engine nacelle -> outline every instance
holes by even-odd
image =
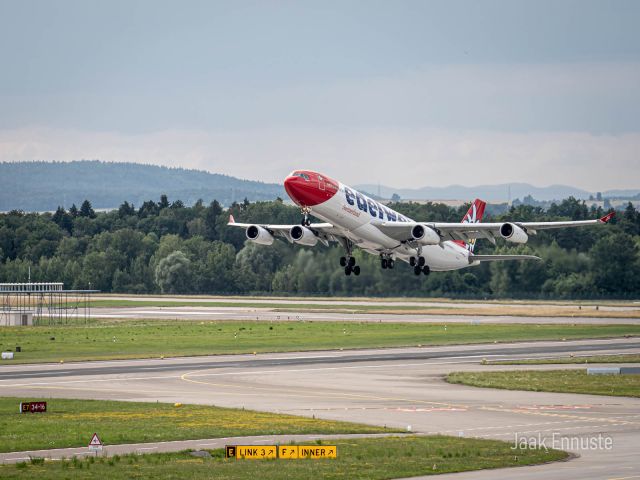
[[[290,229],[290,235],[294,242],[300,244],[310,246],[314,246],[318,241],[318,239],[314,233],[308,228],[298,225],[295,226]]]
[[[411,233],[413,239],[422,245],[436,245],[440,244],[441,240],[440,236],[436,231],[429,227],[421,224],[417,224],[412,228]]]
[[[258,244],[265,245],[269,245],[273,244],[274,238],[269,231],[264,228],[260,226],[254,225],[250,225],[246,230],[246,237],[251,241]]]
[[[520,227],[514,224],[510,223],[503,223],[500,228],[500,235],[506,240],[514,243],[518,243],[522,244],[527,243],[528,239],[527,233]]]

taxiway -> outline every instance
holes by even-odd
[[[640,461],[636,452],[640,439],[640,399],[634,398],[485,389],[448,384],[442,379],[446,373],[458,370],[499,369],[518,368],[481,364],[481,359],[533,358],[572,353],[580,354],[640,353],[640,339],[623,339],[540,342],[369,350],[221,356],[57,364],[4,366],[0,372],[0,387],[5,395],[36,397],[93,398],[131,401],[199,403],[294,414],[388,426],[425,434],[437,433],[498,439],[513,442],[517,436],[540,436],[549,440],[607,435],[613,439],[613,449],[605,451],[574,451],[579,457],[568,462],[499,471],[502,478],[530,479],[537,478],[572,479],[631,478],[640,475]],[[451,478],[496,478],[497,471],[457,474]],[[585,368],[581,366],[544,366],[526,368]]]

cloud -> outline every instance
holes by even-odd
[[[214,80],[186,87],[180,84],[164,85],[162,78],[138,88],[105,86],[93,92],[50,92],[46,94],[14,95],[0,94],[0,130],[42,125],[54,128],[120,132],[131,134],[170,130],[206,131],[260,129],[277,127],[342,128],[429,128],[459,130],[489,130],[519,132],[538,131],[582,131],[594,133],[623,133],[640,131],[640,62],[577,62],[557,64],[470,64],[425,66],[419,69],[396,71],[382,76],[368,75],[278,83],[263,82],[227,84]]]
[[[28,128],[0,131],[0,161],[101,159],[107,161],[128,161],[194,168],[251,179],[278,183],[294,168],[315,169],[347,183],[380,183],[400,187],[413,187],[456,184],[472,185],[522,181],[542,186],[557,183],[567,184],[593,191],[615,188],[638,188],[637,175],[640,165],[640,133],[596,134],[585,132],[539,132],[527,133],[404,127],[398,128],[281,128],[230,130],[170,130],[134,135],[111,132],[90,132],[70,129]]]

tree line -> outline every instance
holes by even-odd
[[[428,276],[414,276],[410,267],[400,261],[394,270],[381,270],[379,258],[356,250],[357,261],[363,270],[359,277],[346,277],[338,261],[344,253],[338,245],[304,247],[277,240],[271,247],[247,243],[243,230],[226,226],[231,212],[238,222],[255,223],[297,224],[301,218],[299,208],[284,204],[282,200],[234,203],[225,211],[216,199],[207,205],[201,199],[189,207],[179,200],[171,201],[164,195],[157,201],[147,200],[137,208],[125,200],[116,211],[95,212],[89,200],[68,209],[59,207],[55,213],[28,213],[17,211],[0,214],[0,282],[24,282],[30,270],[33,281],[63,281],[67,289],[97,289],[103,292],[143,293],[341,295],[402,296],[476,298],[637,298],[640,291],[640,214],[631,203],[606,226],[541,231],[525,245],[513,245],[498,240],[496,247],[484,239],[478,242],[475,253],[534,254],[543,258],[542,262],[496,262],[451,272],[435,272]],[[486,215],[484,221],[543,221],[592,219],[607,213],[569,197],[545,210],[537,206],[517,205],[505,212]],[[438,203],[396,203],[391,207],[414,220],[459,222],[469,205],[454,208]]]

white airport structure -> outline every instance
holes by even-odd
[[[87,322],[90,318],[90,308],[91,294],[99,290],[65,290],[63,282],[28,282],[26,283],[0,283],[0,326],[20,326],[65,324],[72,320]]]
[[[3,312],[0,316],[0,326],[33,326],[33,312],[29,311],[20,312],[12,311],[7,313]]]

